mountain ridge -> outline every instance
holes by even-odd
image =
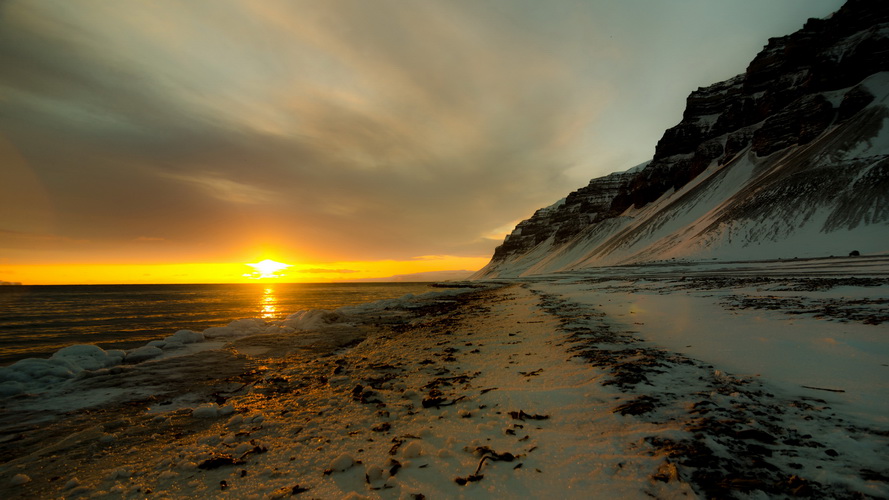
[[[633,264],[672,259],[726,259],[739,260],[841,255],[854,251],[876,253],[889,251],[889,127],[884,126],[889,118],[889,7],[886,2],[849,1],[828,19],[811,19],[796,33],[771,39],[741,75],[691,92],[681,122],[665,131],[651,161],[629,170],[600,177],[520,223],[495,251],[491,261],[472,278],[516,277],[610,265]]]

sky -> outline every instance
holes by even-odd
[[[663,131],[679,122],[690,91],[740,74],[769,38],[794,32],[810,17],[826,17],[843,3],[835,0],[550,0],[328,1],[236,0],[0,0],[0,280],[30,283],[157,282],[225,282],[250,280],[248,264],[267,259],[290,264],[277,278],[289,281],[347,280],[450,269],[479,269],[516,223],[597,177],[648,161]]]

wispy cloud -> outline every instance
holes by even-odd
[[[276,201],[277,197],[274,191],[240,182],[210,173],[183,174],[163,173],[164,176],[196,186],[216,198],[223,201],[242,204],[257,204],[270,203]]]

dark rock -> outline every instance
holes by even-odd
[[[823,132],[832,121],[834,114],[833,108],[824,96],[818,95],[803,97],[790,105],[785,109],[769,117],[760,129],[753,134],[752,143],[752,149],[760,156],[765,156],[793,145],[808,143]]]
[[[402,464],[398,461],[394,459],[390,459],[389,462],[389,475],[391,476],[395,476],[402,466]]]
[[[650,396],[640,396],[638,398],[612,409],[612,413],[618,413],[624,416],[629,415],[640,415],[648,413],[656,409],[658,401]]]
[[[549,418],[549,415],[535,414],[530,414],[526,413],[522,410],[517,411],[512,411],[508,412],[511,418],[515,420],[524,420],[528,419],[533,420],[544,420]]]
[[[198,466],[199,469],[206,470],[211,470],[225,466],[238,465],[245,463],[243,460],[234,459],[231,455],[225,454],[220,454],[212,456],[212,457],[201,462]]]
[[[446,398],[434,397],[427,397],[422,400],[422,404],[423,408],[439,407],[446,402]]]
[[[838,110],[838,120],[846,120],[863,109],[874,100],[875,96],[860,85],[855,87],[845,94]]]
[[[812,496],[815,492],[812,487],[810,481],[795,475],[791,475],[784,483],[778,485],[779,488],[790,492],[792,496],[799,497],[805,497]]]
[[[746,429],[741,431],[737,431],[735,434],[735,438],[746,440],[753,440],[768,444],[773,444],[776,442],[776,438],[772,435],[764,431],[757,429]]]
[[[466,477],[459,477],[455,478],[455,482],[459,485],[464,485],[470,482],[475,482],[479,481],[484,478],[484,474],[472,474]]]
[[[358,384],[351,390],[351,394],[354,400],[355,399],[360,399],[360,396],[364,390],[364,386],[360,384]]]

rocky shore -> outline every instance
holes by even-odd
[[[878,273],[856,283],[836,277],[774,277],[754,282],[664,268],[653,275],[552,277],[533,281],[489,283],[460,293],[429,294],[347,315],[335,313],[324,327],[304,335],[259,335],[234,341],[222,349],[128,366],[116,372],[82,376],[68,389],[71,397],[84,399],[125,387],[115,401],[63,413],[35,404],[40,396],[20,396],[2,401],[0,488],[4,498],[291,498],[541,498],[556,495],[566,498],[748,498],[752,497],[875,498],[889,497],[889,425],[883,412],[854,395],[886,399],[887,343],[875,344],[870,336],[889,307],[889,280]],[[819,336],[818,324],[869,345],[852,358],[860,365],[876,364],[874,379],[862,378],[854,387],[839,379],[830,387],[817,378],[807,384],[793,383],[793,377],[728,370],[713,356],[652,338],[651,331],[671,331],[671,325],[655,323],[658,301],[681,299],[699,304],[685,314],[673,311],[673,322],[709,313],[705,303],[736,319],[753,342],[765,333],[795,326]],[[791,297],[827,301],[833,293],[868,296],[858,305],[871,315],[823,317],[814,309],[800,313]],[[757,298],[782,295],[788,302],[775,301],[765,312]],[[836,351],[838,371],[848,362]],[[753,319],[759,329],[745,327]]]

